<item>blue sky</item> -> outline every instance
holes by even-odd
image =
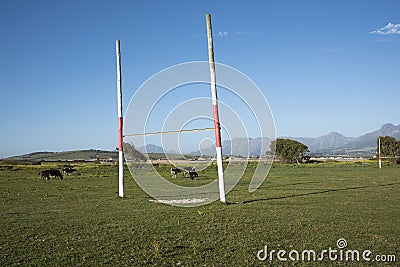
[[[122,59],[124,110],[138,87],[152,75],[165,68],[179,63],[208,59],[205,20],[205,14],[210,13],[212,17],[216,61],[229,65],[245,73],[259,86],[269,103],[275,119],[278,136],[305,136],[316,137],[335,130],[347,136],[357,136],[377,129],[386,122],[400,124],[399,108],[400,90],[400,2],[381,0],[359,1],[178,1],[42,1],[15,1],[0,1],[0,136],[0,158],[35,151],[56,151],[93,148],[113,150],[117,143],[117,117],[115,51],[115,39],[121,39]]]

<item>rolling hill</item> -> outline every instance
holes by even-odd
[[[11,161],[94,161],[98,159],[111,160],[118,160],[118,153],[115,151],[109,151],[89,149],[90,150],[80,150],[60,152],[38,152],[30,153],[25,155],[10,157],[5,160]]]

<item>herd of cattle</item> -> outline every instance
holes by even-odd
[[[186,167],[182,170],[178,168],[171,168],[171,174],[172,178],[176,178],[177,173],[179,173],[183,172],[183,176],[185,177],[189,177],[193,180],[196,177],[198,177],[198,173],[196,171],[194,167]]]
[[[40,172],[41,178],[46,180],[50,180],[50,177],[53,176],[56,178],[63,179],[63,174],[69,175],[73,173],[74,171],[78,171],[72,167],[64,167],[61,172],[57,169],[53,169],[45,170]]]
[[[63,179],[63,174],[66,175],[70,175],[74,172],[78,170],[72,167],[67,166],[69,167],[64,167],[61,172],[60,170],[56,169],[52,169],[44,170],[40,172],[41,178],[45,180],[50,180],[51,175],[55,178]],[[184,178],[185,177],[189,177],[193,180],[196,177],[198,177],[198,173],[196,171],[194,167],[186,167],[182,170],[178,168],[171,168],[171,174],[172,178],[176,178],[178,172],[179,173],[183,173]]]

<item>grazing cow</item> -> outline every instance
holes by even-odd
[[[69,167],[64,167],[62,170],[64,174],[72,175],[70,174],[74,172],[74,171],[78,171],[72,167],[67,166]]]
[[[50,176],[54,176],[54,178],[58,178],[57,177],[60,179],[63,179],[63,176],[59,170],[53,169],[49,169],[51,170],[45,170],[40,172],[42,179],[50,180]]]
[[[196,171],[194,167],[185,167],[184,169],[183,176],[185,177],[189,177],[193,180],[194,177],[198,177],[198,173]]]
[[[192,170],[193,171],[189,171],[189,175],[192,181],[194,178],[194,177],[198,177],[198,173],[196,171]]]
[[[184,167],[183,174],[184,177],[187,177],[188,176],[190,171],[195,171],[195,168],[193,167]]]
[[[180,170],[182,169],[176,168],[171,168],[171,174],[172,178],[176,178],[176,174],[182,171]]]

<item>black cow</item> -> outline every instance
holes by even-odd
[[[195,171],[189,171],[189,175],[192,181],[194,178],[194,177],[198,177],[198,173]]]
[[[40,172],[42,179],[50,180],[50,176],[54,176],[54,178],[58,178],[57,177],[60,179],[63,179],[63,176],[59,170],[53,169],[49,169],[51,170],[45,170]]]
[[[172,178],[176,178],[176,174],[182,171],[180,170],[182,169],[176,168],[171,168],[171,174]]]
[[[194,167],[185,167],[184,169],[183,176],[185,177],[189,177],[193,180],[194,177],[198,177],[198,173],[196,171]]]
[[[70,174],[74,172],[74,171],[78,171],[72,167],[67,166],[69,167],[64,167],[62,170],[64,174],[72,175]]]
[[[187,174],[188,176],[190,171],[194,171],[196,169],[193,167],[184,167],[183,174],[184,177],[187,177]]]

